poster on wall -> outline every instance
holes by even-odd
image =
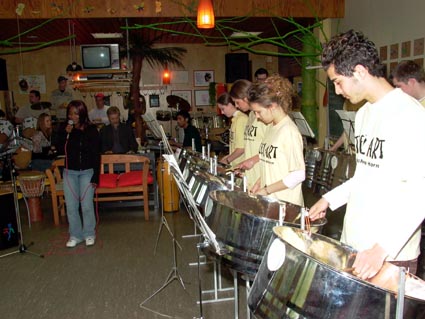
[[[24,91],[20,86],[19,94],[27,94],[32,90],[38,90],[41,94],[45,94],[46,92],[46,87],[45,76],[43,75],[19,75],[19,82],[23,80],[25,80],[26,81],[28,85],[28,89]]]

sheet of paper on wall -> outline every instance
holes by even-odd
[[[297,126],[302,136],[314,138],[315,136],[314,132],[313,132],[308,123],[304,117],[301,112],[291,112],[290,115],[294,122]]]
[[[355,145],[355,137],[354,128],[356,112],[353,111],[335,110],[340,118],[342,122],[344,130],[344,131],[348,137],[351,144]]]

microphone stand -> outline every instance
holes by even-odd
[[[14,203],[15,207],[15,212],[17,224],[18,236],[18,249],[14,251],[0,256],[0,258],[6,257],[18,253],[28,253],[41,258],[44,258],[44,255],[35,253],[27,249],[27,247],[31,246],[35,243],[31,241],[28,246],[25,245],[24,240],[22,229],[22,226],[20,218],[20,212],[19,208],[18,195],[16,181],[16,173],[12,159],[12,153],[6,155],[10,171],[13,190]]]

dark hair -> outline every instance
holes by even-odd
[[[385,77],[385,68],[380,62],[379,55],[374,43],[366,38],[361,32],[350,30],[350,31],[340,34],[332,38],[328,43],[324,45],[321,62],[324,69],[328,70],[332,63],[337,74],[350,77],[353,75],[354,70],[357,65],[361,65],[366,68],[371,75],[378,77]]]
[[[83,101],[79,100],[73,100],[68,104],[66,113],[68,118],[70,111],[71,108],[76,108],[79,116],[79,123],[82,127],[84,129],[91,123],[88,116],[88,112],[87,107]]]
[[[266,108],[270,107],[274,103],[278,104],[283,110],[287,115],[292,108],[292,103],[295,92],[292,85],[288,79],[284,78],[279,75],[275,74],[267,78],[265,82],[257,83],[252,84],[248,92],[248,99],[249,103],[256,103]]]
[[[248,90],[252,84],[250,81],[242,79],[241,79],[234,82],[229,93],[232,98],[235,99],[243,99],[248,97]]]
[[[187,119],[189,124],[191,123],[191,117],[188,111],[182,110],[178,112],[177,111],[176,117],[181,116],[185,119]]]
[[[265,74],[268,78],[269,74],[268,71],[264,68],[259,68],[259,70],[258,68],[254,74],[255,78],[256,77],[261,74]]]
[[[4,111],[0,109],[0,118],[2,118],[6,117],[6,115]]]
[[[398,81],[402,82],[407,83],[409,79],[413,78],[414,79],[418,82],[425,82],[425,72],[423,68],[412,60],[407,60],[409,61],[403,61],[398,64],[391,73],[392,78],[394,78]]]
[[[112,114],[116,114],[120,115],[120,111],[118,107],[114,106],[110,106],[107,110],[107,114],[108,116]]]
[[[225,105],[229,104],[233,104],[231,105],[235,106],[235,104],[232,98],[229,93],[225,92],[226,93],[222,93],[217,99],[217,104]]]
[[[39,91],[37,90],[32,90],[28,93],[32,94],[31,93],[35,95],[36,97],[40,98],[41,96]]]

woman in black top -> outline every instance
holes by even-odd
[[[92,246],[95,242],[95,229],[96,223],[93,200],[95,188],[99,181],[100,159],[100,138],[96,126],[89,122],[87,108],[83,101],[74,100],[69,103],[67,109],[67,117],[68,121],[64,127],[59,132],[62,143],[59,143],[59,151],[62,151],[65,156],[65,168],[63,173],[64,183],[63,181],[69,228],[70,237],[66,245],[67,247],[72,248],[84,240],[87,246]],[[79,207],[81,205],[83,223],[79,214]]]

